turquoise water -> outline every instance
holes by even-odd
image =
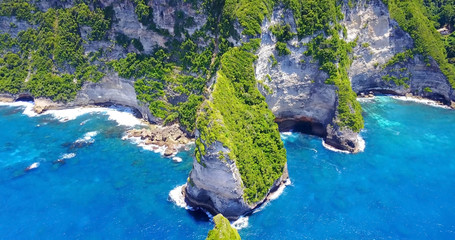
[[[29,117],[22,114],[24,108],[0,106],[0,239],[204,239],[212,224],[204,214],[186,211],[168,200],[168,192],[185,182],[192,163],[190,151],[179,153],[184,162],[176,163],[121,139],[127,127],[120,126],[103,113],[86,114],[64,123],[49,115]],[[362,134],[367,143],[365,152],[355,155],[331,152],[322,147],[320,138],[293,133],[283,135],[288,154],[288,162],[292,185],[287,187],[279,198],[249,218],[247,227],[239,231],[243,239],[455,239],[455,132],[455,111],[395,100],[387,97],[379,97],[375,101],[362,103],[366,122],[365,130]],[[25,168],[38,161],[39,168],[24,172]],[[52,162],[66,156],[65,164]]]

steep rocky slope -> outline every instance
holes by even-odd
[[[414,50],[416,41],[392,19],[388,7],[380,0],[337,1],[263,0],[240,1],[194,0],[153,0],[42,1],[2,0],[0,10],[0,95],[16,99],[38,97],[57,101],[41,109],[92,105],[118,104],[136,109],[145,120],[163,124],[179,123],[184,131],[196,137],[196,157],[184,192],[190,204],[233,219],[243,214],[247,214],[267,200],[268,196],[288,179],[285,153],[275,121],[282,130],[294,130],[321,136],[328,145],[351,152],[361,151],[363,141],[359,135],[363,122],[360,106],[356,100],[356,94],[367,94],[371,91],[402,95],[411,94],[437,100],[449,105],[455,101],[455,93],[446,76],[431,56]]]
[[[286,43],[292,53],[280,57],[275,48],[277,40],[270,30],[271,26],[281,23],[290,25],[295,33],[296,26],[292,11],[278,5],[274,10],[270,20],[265,20],[262,26],[261,42],[256,63],[256,77],[262,80],[258,86],[276,117],[281,128],[285,130],[292,129],[322,136],[330,144],[341,149],[356,152],[361,141],[357,138],[357,133],[347,130],[339,131],[332,128],[337,101],[336,86],[324,83],[328,77],[327,73],[321,70],[319,64],[309,56],[304,55],[307,48],[305,44],[311,41],[311,36],[299,40],[297,36]],[[387,7],[381,0],[358,1],[354,7],[350,8],[345,3],[343,11],[345,17],[341,24],[347,28],[347,42],[357,41],[352,54],[352,63],[348,71],[353,90],[358,94],[364,93],[368,95],[370,91],[403,95],[408,93],[440,101],[448,105],[455,99],[453,90],[445,77],[434,60],[425,61],[423,55],[417,55],[412,59],[394,64],[386,67],[387,63],[397,54],[413,48],[413,39],[399,27],[397,23],[391,19]],[[383,78],[394,76],[398,78],[410,78],[405,84],[399,85]]]

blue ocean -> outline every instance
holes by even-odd
[[[79,113],[75,118],[70,111],[38,116],[27,116],[27,107],[2,105],[0,111],[0,239],[204,239],[213,224],[204,213],[189,211],[176,205],[169,197],[170,191],[185,183],[192,166],[192,150],[178,153],[183,162],[177,162],[141,147],[128,140],[121,139],[135,122],[123,114],[120,118],[111,111]],[[334,152],[323,148],[321,138],[295,133],[286,133],[282,135],[287,150],[289,171],[292,182],[279,197],[243,221],[243,228],[238,231],[243,239],[455,239],[455,111],[399,100],[384,96],[362,102],[365,120],[365,129],[361,134],[366,142],[365,152],[354,155]]]

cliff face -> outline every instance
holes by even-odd
[[[310,36],[299,41],[296,37],[286,43],[291,52],[288,56],[280,56],[275,49],[277,39],[271,32],[270,27],[278,23],[289,24],[294,32],[296,27],[294,20],[293,13],[282,6],[278,6],[274,10],[270,19],[264,21],[262,27],[261,42],[256,63],[256,77],[263,81],[258,86],[276,117],[278,122],[283,130],[292,129],[325,137],[325,142],[340,149],[356,152],[362,143],[357,134],[347,129],[341,129],[333,123],[337,102],[336,86],[324,83],[328,76],[325,72],[321,71],[318,63],[309,56],[305,56],[306,45],[311,39]],[[434,60],[430,58],[426,61],[421,55],[417,55],[410,59],[385,67],[388,62],[397,54],[413,48],[413,39],[399,27],[397,23],[391,19],[387,7],[380,0],[358,1],[353,8],[349,8],[347,2],[342,6],[345,17],[341,24],[347,28],[347,42],[358,41],[352,52],[352,64],[348,71],[353,90],[358,94],[365,93],[372,91],[402,95],[410,93],[415,95],[433,99],[449,104],[454,100],[454,93],[446,78]],[[409,78],[405,85],[398,85],[391,81],[386,81],[387,77]],[[276,60],[274,64],[273,56]]]
[[[302,44],[309,41],[309,39],[304,39],[299,42],[296,36],[287,44],[292,53],[284,56],[279,56],[278,52],[275,50],[276,38],[270,31],[270,27],[281,22],[290,24],[295,32],[295,24],[292,12],[281,7],[277,7],[273,12],[271,19],[264,21],[262,26],[261,43],[257,54],[258,58],[255,64],[256,78],[264,83],[258,85],[261,92],[265,97],[268,104],[283,129],[291,129],[295,127],[307,128],[302,130],[319,135],[325,136],[325,126],[332,122],[336,107],[336,86],[323,83],[328,77],[327,73],[320,70],[318,63],[313,61],[311,56],[305,56],[306,47]],[[299,123],[308,123],[299,126]],[[275,63],[273,59],[277,59]]]
[[[391,19],[387,8],[382,1],[377,0],[373,1],[360,1],[351,9],[345,8],[345,18],[343,22],[347,29],[349,42],[357,38],[358,44],[354,49],[354,57],[349,73],[354,91],[358,93],[367,92],[371,90],[402,95],[408,93],[450,103],[450,100],[454,100],[453,91],[446,78],[439,68],[436,62],[431,58],[426,61],[423,56],[417,55],[412,59],[386,67],[383,66],[397,54],[405,51],[414,47],[414,41],[409,35],[401,29],[395,21]],[[388,82],[383,79],[386,75],[400,77],[400,75],[404,77],[409,77],[408,86],[398,86],[391,81]],[[426,87],[430,88],[432,92],[423,91]]]
[[[187,201],[192,205],[202,207],[214,213],[221,213],[231,219],[250,212],[266,201],[269,195],[288,179],[284,148],[273,120],[279,123],[281,130],[295,130],[322,136],[326,143],[340,149],[358,153],[362,144],[359,134],[345,127],[340,127],[337,120],[340,98],[337,85],[325,83],[331,77],[312,56],[307,55],[308,45],[322,30],[302,39],[295,36],[297,29],[294,13],[280,4],[254,17],[266,16],[260,25],[258,46],[244,46],[254,41],[253,37],[241,34],[245,29],[239,20],[223,19],[223,14],[241,17],[247,22],[249,15],[242,12],[234,14],[235,7],[225,9],[217,4],[224,1],[206,1],[212,8],[207,13],[200,1],[176,0],[131,1],[123,0],[101,0],[91,2],[90,8],[111,9],[110,25],[104,36],[97,40],[90,39],[93,28],[77,22],[77,30],[71,33],[80,36],[81,48],[88,64],[96,64],[96,69],[105,75],[97,82],[85,81],[73,100],[57,107],[69,107],[93,104],[118,104],[137,109],[143,118],[153,122],[174,121],[176,117],[195,115],[204,97],[217,114],[205,116],[205,125],[199,121],[196,132],[198,142],[196,155],[185,192]],[[435,60],[416,54],[411,57],[403,53],[414,47],[414,40],[392,20],[388,10],[381,0],[359,0],[350,8],[347,0],[341,6],[344,17],[340,24],[346,28],[346,42],[356,42],[350,57],[353,62],[347,70],[353,91],[358,94],[373,91],[403,95],[412,94],[441,101],[448,104],[455,100],[455,94]],[[22,30],[40,27],[14,16],[0,16],[0,33],[6,33],[16,39]],[[271,26],[289,24],[293,37],[284,43],[290,53],[281,55],[276,48],[279,41],[272,32]],[[68,8],[76,6],[76,1],[41,0],[35,3],[38,10],[45,11],[51,8]],[[64,73],[74,74],[75,69],[64,64],[56,65],[49,73],[57,75],[60,67]],[[153,104],[154,109],[174,111],[169,116],[159,117],[148,107]],[[143,2],[148,12],[139,18],[137,12],[137,2]],[[117,70],[109,63],[122,59],[121,70]],[[263,11],[267,6],[272,1],[260,1]],[[31,92],[19,92],[13,97],[20,97]],[[21,54],[18,47],[12,47],[11,52]],[[228,53],[232,54],[230,61],[222,59]],[[142,99],[154,98],[146,103],[139,101],[142,93]],[[242,1],[229,1],[225,4],[236,4]],[[32,76],[34,70],[29,67],[28,74]],[[139,81],[144,82],[140,87],[134,86]],[[254,196],[255,191],[261,191],[260,196]],[[127,59],[130,54],[139,57]],[[153,55],[161,49],[161,55]],[[189,91],[194,84],[200,85]],[[6,52],[0,52],[2,59]],[[394,61],[401,54],[401,60]],[[197,96],[189,101],[191,95]],[[139,76],[138,72],[146,72]]]
[[[244,186],[236,162],[227,157],[230,150],[225,147],[219,142],[215,142],[207,146],[206,153],[202,157],[199,162],[195,159],[193,163],[193,168],[190,174],[185,193],[186,199],[190,205],[204,208],[214,214],[220,213],[229,219],[236,219],[240,216],[250,213],[256,208],[267,200],[267,196],[254,203],[246,203],[244,196]],[[274,182],[269,191],[271,193],[277,190],[289,178],[286,164],[282,176]]]
[[[83,55],[88,56],[96,55],[101,53],[101,57],[93,62],[102,66],[99,70],[105,75],[97,83],[86,81],[73,100],[64,104],[48,102],[44,109],[68,108],[93,104],[98,105],[108,105],[112,104],[121,105],[137,110],[145,120],[155,123],[162,123],[163,119],[154,116],[146,104],[138,100],[134,85],[137,79],[120,77],[117,72],[105,65],[110,61],[126,58],[129,53],[146,54],[151,54],[158,48],[166,48],[166,43],[174,38],[183,38],[174,34],[174,27],[182,23],[177,23],[180,14],[193,19],[191,24],[182,24],[184,30],[192,34],[206,23],[207,16],[195,10],[190,4],[183,1],[175,1],[171,3],[164,0],[148,1],[150,11],[153,17],[153,23],[147,22],[155,26],[145,25],[138,19],[133,1],[113,0],[100,0],[89,5],[90,9],[97,8],[103,9],[112,8],[111,25],[103,39],[93,40],[89,38],[93,28],[81,25],[77,32],[82,37]],[[39,29],[38,25],[31,24],[25,20],[12,16],[0,16],[0,34],[8,34],[15,39],[19,33],[31,29]],[[45,12],[50,9],[69,8],[76,6],[79,2],[70,0],[66,1],[45,0],[33,2],[38,10]],[[129,44],[125,47],[117,43],[116,38],[121,35],[129,41],[136,38],[144,49],[138,49],[133,44]],[[2,95],[18,99],[31,94],[26,91],[18,94],[2,93]],[[185,99],[189,96],[177,96],[177,103],[181,98]],[[18,48],[13,48],[11,52],[18,52]],[[69,73],[74,73],[74,69],[69,68]],[[29,70],[29,75],[34,71]],[[171,101],[176,100],[171,97]]]

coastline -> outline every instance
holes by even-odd
[[[359,147],[357,152],[352,152],[345,150],[339,149],[327,143],[326,143],[324,139],[322,139],[322,146],[328,150],[339,153],[350,154],[355,154],[359,153],[364,152],[366,146],[366,142],[365,141],[360,134],[357,136],[357,140],[359,144]]]
[[[209,204],[201,203],[187,197],[186,190],[187,183],[175,187],[168,193],[168,200],[177,206],[186,210],[193,211],[201,210],[211,219],[217,214],[216,210],[212,208]],[[248,212],[240,216],[234,218],[232,217],[227,217],[230,222],[232,227],[236,228],[238,230],[248,227],[249,216],[255,213],[262,211],[270,202],[279,198],[283,193],[286,187],[292,184],[292,183],[288,176],[285,180],[281,181],[280,185],[277,186],[271,190],[261,203],[258,204],[255,208]],[[192,207],[197,205],[197,207]]]
[[[437,101],[425,98],[414,96],[390,96],[391,98],[402,101],[414,102],[430,106],[435,107],[437,107],[447,109],[454,109],[453,107],[449,106]]]
[[[131,108],[124,106],[120,106],[104,107],[95,105],[75,106],[69,106],[62,104],[54,103],[51,101],[46,99],[42,100],[38,103],[30,101],[17,101],[12,97],[8,97],[0,96],[0,106],[23,107],[24,109],[22,113],[23,114],[29,117],[50,116],[61,122],[65,122],[74,120],[79,117],[86,114],[103,114],[107,115],[109,120],[117,122],[118,126],[126,127],[129,130],[133,130],[138,127],[145,128],[167,128],[162,126],[153,124],[143,119],[136,116]],[[183,149],[188,150],[193,142],[191,138],[187,144],[159,144],[148,144],[139,137],[129,137],[126,131],[121,140],[127,140],[141,148],[148,151],[152,151],[161,155],[171,158],[175,162],[181,162],[181,159],[177,158],[176,154]],[[42,103],[52,105],[45,105],[53,107],[43,107]],[[172,153],[167,150],[171,149]]]

